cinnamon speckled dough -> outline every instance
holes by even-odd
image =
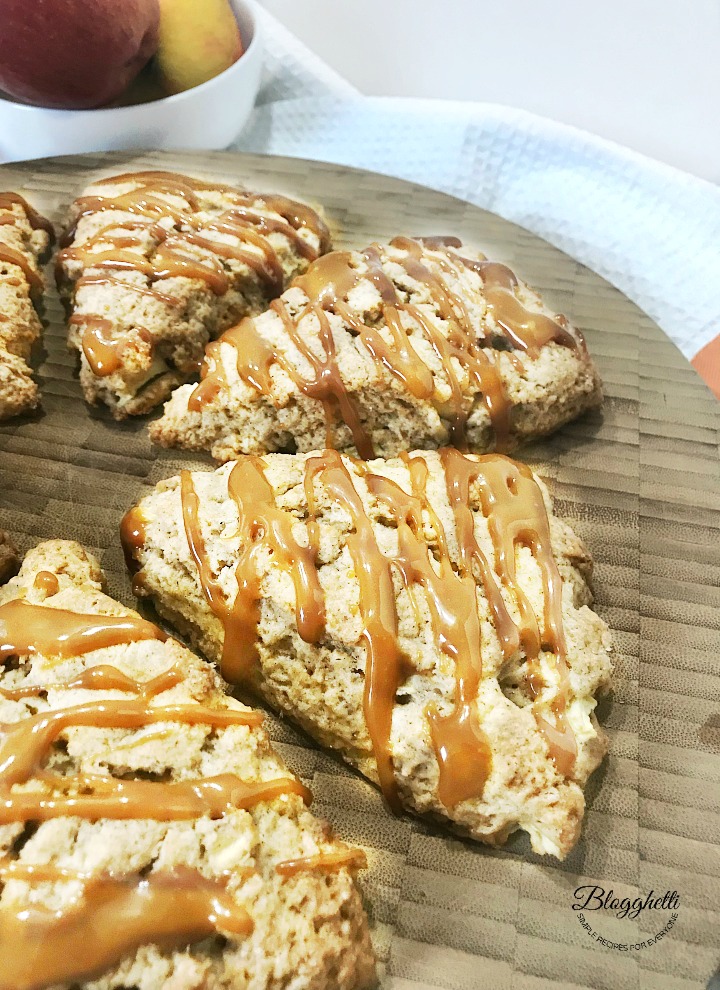
[[[303,394],[279,363],[271,365],[272,392],[262,396],[238,375],[236,349],[223,341],[218,357],[229,386],[207,401],[199,412],[187,408],[194,386],[179,387],[166,404],[162,418],[150,425],[151,438],[158,444],[196,450],[208,449],[221,462],[241,454],[320,449],[328,444],[324,404]],[[601,384],[594,366],[582,347],[577,350],[552,342],[540,348],[536,356],[508,350],[510,343],[498,328],[488,308],[482,278],[468,267],[452,274],[443,268],[446,252],[426,247],[423,261],[434,273],[442,276],[454,294],[462,300],[480,339],[488,334],[491,342],[482,349],[494,360],[508,396],[511,425],[506,449],[521,441],[547,433],[602,402]],[[343,317],[328,311],[340,373],[347,393],[359,409],[361,421],[377,456],[395,456],[403,450],[439,448],[452,442],[451,387],[440,359],[415,320],[406,312],[400,314],[411,344],[433,375],[435,394],[428,399],[417,398],[367,351],[357,334]],[[442,318],[427,285],[412,278],[398,262],[409,255],[404,248],[380,246],[382,270],[392,281],[401,299],[413,306],[447,339],[451,325]],[[464,401],[468,409],[467,434],[468,448],[480,453],[495,449],[496,437],[478,383],[453,359]],[[368,265],[362,254],[353,251],[351,264],[363,277],[346,299],[349,312],[357,319],[378,329],[387,343],[393,344],[382,314],[380,290],[367,275]],[[312,378],[311,367],[293,344],[279,315],[271,309],[256,319],[257,333],[304,377]],[[322,355],[317,316],[311,312],[299,320],[299,333],[317,355]],[[554,315],[535,292],[519,282],[518,294],[529,311]],[[332,429],[332,446],[344,452],[356,453],[351,431],[342,423]],[[292,315],[300,313],[308,301],[301,287],[292,286],[282,297]]]
[[[220,260],[231,285],[223,295],[217,295],[205,280],[178,276],[162,279],[151,286],[160,293],[173,298],[176,304],[124,287],[123,282],[145,290],[149,285],[148,275],[131,269],[101,268],[61,254],[57,282],[74,316],[95,315],[112,321],[111,339],[121,339],[118,351],[122,367],[103,378],[94,374],[82,350],[82,326],[70,323],[68,343],[80,355],[80,380],[86,402],[107,404],[116,419],[146,413],[165,399],[177,385],[195,376],[206,344],[244,316],[262,312],[275,293],[246,262],[214,254],[206,245],[183,244],[183,254],[189,258]],[[140,242],[123,248],[145,260],[152,257],[160,242],[151,230],[130,229],[139,216],[125,210],[113,209],[89,213],[79,218],[70,248],[84,245],[104,228],[110,237],[126,234],[140,235]],[[172,192],[152,192],[155,197],[168,203],[168,215],[156,218],[165,231],[187,230],[187,224],[176,223],[170,214],[173,209],[194,214],[193,220],[202,225],[215,221],[233,205],[230,194],[212,189],[194,191],[199,201],[195,211],[178,189]],[[262,235],[275,251],[282,269],[284,285],[307,268],[308,261],[284,233],[273,231]],[[141,180],[130,177],[120,182],[98,181],[84,190],[83,196],[117,196],[139,187]],[[205,239],[243,249],[261,260],[262,252],[259,246],[226,232],[202,230]],[[316,231],[302,226],[297,233],[318,254],[326,249]],[[80,276],[104,274],[120,279],[121,284],[87,284],[74,286]],[[259,199],[251,204],[253,211],[276,221],[281,217]],[[99,238],[91,248],[94,253],[113,248],[111,240]],[[77,204],[70,213],[73,221],[79,212]]]
[[[0,258],[0,420],[33,410],[39,402],[39,389],[33,378],[29,363],[32,346],[40,337],[42,326],[33,304],[30,285],[23,269]],[[48,232],[33,228],[21,204],[15,203],[3,208],[3,213],[12,213],[15,222],[0,224],[0,245],[6,245],[22,254],[32,271],[39,274],[39,260],[46,253],[49,243]]]
[[[562,608],[570,672],[569,719],[579,746],[573,780],[559,775],[536,723],[523,677],[525,658],[521,650],[505,662],[481,583],[476,592],[481,625],[483,670],[476,715],[492,746],[492,770],[481,799],[466,800],[449,812],[438,799],[438,767],[425,714],[426,705],[433,701],[446,713],[454,707],[455,665],[441,649],[433,630],[424,589],[413,585],[414,605],[393,567],[401,649],[416,672],[399,689],[392,720],[391,749],[401,800],[407,808],[440,820],[480,841],[499,846],[518,828],[528,832],[534,850],[563,858],[578,839],[584,808],[583,786],[606,752],[606,739],[593,714],[596,694],[609,687],[611,639],[607,625],[589,608],[591,558],[569,526],[550,515],[553,550],[562,578]],[[315,492],[320,529],[319,578],[326,600],[327,622],[325,636],[315,645],[304,642],[297,632],[293,581],[264,546],[256,555],[260,576],[259,662],[253,671],[252,686],[273,708],[285,711],[321,743],[336,749],[373,781],[378,777],[362,708],[366,651],[359,601],[359,583],[345,539],[355,527],[348,513],[316,479]],[[184,530],[178,477],[161,483],[138,504],[146,540],[135,556],[141,568],[137,586],[152,598],[158,610],[215,663],[222,658],[223,626],[206,604]],[[236,600],[239,546],[237,506],[227,493],[232,462],[212,472],[192,474],[209,565],[229,602]],[[260,459],[279,505],[294,517],[293,532],[298,543],[308,545],[307,506],[303,484],[306,455],[272,454]],[[353,460],[344,459],[369,516],[380,550],[392,560],[398,553],[397,531],[382,504],[369,491]],[[445,486],[444,468],[437,452],[420,453],[429,466],[428,497],[443,526],[452,555],[457,559],[456,529]],[[516,548],[518,580],[537,617],[543,616],[543,592],[539,567],[527,546]],[[477,540],[489,562],[496,559],[476,484],[470,494]],[[408,470],[401,459],[377,460],[366,465],[372,473],[391,478],[407,492],[411,491]],[[543,706],[556,696],[558,677],[553,654],[540,653],[545,684],[538,703]],[[513,594],[502,592],[514,621],[520,616]]]
[[[41,823],[16,854],[13,844],[23,832],[23,824],[0,825],[0,854],[23,863],[46,863],[73,871],[131,873],[184,866],[199,870],[208,880],[230,875],[228,890],[247,910],[255,923],[253,934],[235,940],[208,940],[178,951],[161,950],[152,945],[143,946],[99,978],[72,987],[195,990],[233,987],[249,990],[358,990],[374,985],[374,963],[364,911],[350,872],[345,868],[333,873],[303,872],[284,880],[273,869],[278,861],[342,848],[327,825],[314,817],[298,795],[285,795],[214,820],[207,816],[194,821],[93,820],[65,817]],[[212,729],[206,726],[170,723],[160,739],[154,726],[134,730],[75,727],[64,731],[47,764],[56,772],[184,780],[230,772],[250,781],[290,776],[262,728],[241,726]],[[181,683],[157,696],[152,704],[201,704],[215,708],[244,708],[224,693],[225,686],[214,670],[171,639],[110,647],[48,665],[42,656],[22,658],[18,668],[0,671],[0,686],[7,688],[69,681],[91,666],[109,664],[142,682],[176,665],[185,676]],[[0,590],[0,604],[16,599],[88,613],[122,615],[133,614],[101,592],[103,577],[95,558],[74,542],[44,542],[26,556],[20,574]],[[128,697],[118,691],[55,689],[43,696],[17,701],[0,699],[0,723],[13,723],[30,713],[108,698]],[[29,884],[12,879],[2,889],[0,904],[4,908],[36,902],[61,910],[77,893],[76,884]],[[44,569],[58,575],[60,591],[48,599],[33,586],[35,575]],[[257,873],[243,880],[242,867],[253,867]]]

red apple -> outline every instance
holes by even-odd
[[[0,0],[0,88],[16,99],[47,107],[80,109],[102,106],[121,94],[156,51],[158,42],[159,0]]]

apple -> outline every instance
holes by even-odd
[[[0,0],[0,22],[3,42],[0,48],[0,89],[18,100],[46,107],[80,109],[102,106],[122,93],[157,50],[160,13],[159,0]]]
[[[228,0],[160,0],[160,17],[159,42],[155,65],[161,82],[167,93],[178,93],[202,84],[225,70],[243,54],[242,41],[237,21]]]

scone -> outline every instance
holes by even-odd
[[[275,709],[286,712],[321,743],[334,748],[381,787],[390,805],[439,819],[475,839],[499,846],[518,828],[528,833],[535,851],[564,857],[578,838],[584,809],[583,786],[604,755],[607,741],[594,716],[595,695],[608,687],[611,670],[609,630],[589,607],[591,559],[574,533],[552,514],[546,489],[527,467],[498,454],[468,456],[449,448],[386,460],[356,461],[331,450],[307,455],[247,455],[212,472],[185,473],[161,483],[125,516],[121,532],[137,595],[150,596],[159,611],[222,669],[224,677],[262,696]]]
[[[30,411],[37,406],[39,399],[38,385],[33,381],[29,362],[32,346],[40,336],[42,327],[33,302],[38,301],[43,289],[43,281],[38,264],[49,247],[53,232],[52,225],[32,208],[21,195],[10,192],[0,193],[0,420]]]
[[[211,990],[230,987],[251,990],[358,990],[374,984],[374,966],[367,923],[352,874],[362,863],[362,852],[345,847],[307,809],[309,794],[272,750],[259,713],[230,698],[215,671],[158,628],[104,595],[98,562],[75,542],[45,542],[28,554],[18,576],[0,590],[0,814],[0,986],[5,990],[39,990],[44,987],[101,990]]]
[[[200,386],[176,389],[160,420],[150,426],[153,440],[161,445],[209,450],[221,462],[243,453],[304,452],[327,446],[363,457],[396,456],[404,450],[437,448],[450,444],[479,452],[510,449],[519,442],[551,431],[602,401],[601,384],[580,332],[554,313],[504,265],[464,255],[460,242],[452,238],[415,240],[399,236],[387,246],[374,245],[362,252],[334,252],[317,261],[261,316],[241,322],[208,347]]]
[[[69,346],[80,354],[80,380],[87,402],[106,404],[117,419],[146,412],[166,398],[175,386],[197,375],[206,343],[246,316],[260,313],[310,262],[329,249],[329,233],[322,219],[310,207],[278,195],[266,195],[168,172],[138,172],[102,179],[91,185],[73,205],[71,225],[58,256],[57,281],[69,309]]]

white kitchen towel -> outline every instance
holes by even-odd
[[[236,146],[244,150],[313,159],[362,167],[418,182],[456,195],[530,229],[607,278],[654,318],[690,359],[720,332],[720,188],[579,130],[520,111],[495,105],[391,98],[346,98],[314,96],[259,106]],[[309,64],[320,61],[308,54]]]
[[[255,0],[251,0],[251,5],[265,48],[263,73],[259,92],[256,102],[258,106],[268,102],[312,96],[326,96],[331,94],[343,97],[358,96],[356,89],[313,53]]]

